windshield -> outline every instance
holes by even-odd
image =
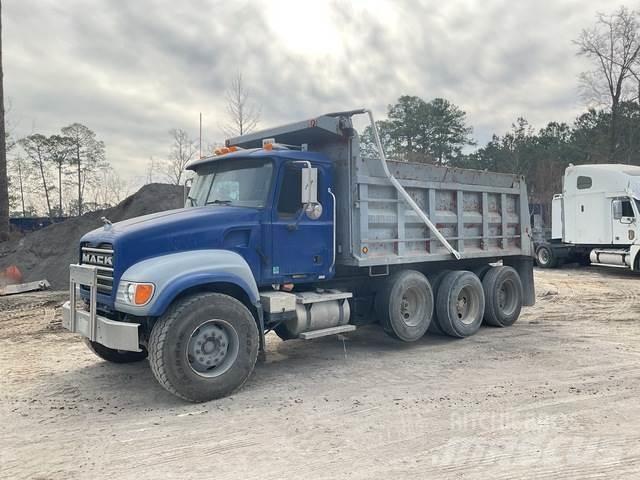
[[[264,207],[270,186],[273,167],[271,161],[263,159],[251,160],[234,159],[226,161],[218,161],[201,167],[196,171],[197,175],[187,198],[186,207],[221,204],[225,205],[254,207],[259,208]]]

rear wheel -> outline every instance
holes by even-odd
[[[506,266],[494,267],[487,272],[482,282],[484,290],[485,300],[484,322],[490,325],[500,327],[504,327],[512,325],[518,318],[522,307],[523,297],[523,289],[521,280],[518,274],[513,268]]]
[[[227,295],[216,293],[206,293],[187,297],[176,302],[154,325],[149,341],[150,364],[155,377],[166,390],[188,401],[199,402],[210,400],[228,395],[244,384],[255,366],[258,351],[259,337],[256,323],[251,313],[241,302]]]
[[[443,279],[438,292],[436,303],[436,308],[439,327],[448,335],[456,337],[466,337],[474,334],[480,328],[484,311],[484,294],[481,282],[474,273],[467,271],[451,271]]]
[[[90,350],[96,355],[102,359],[114,363],[132,363],[144,360],[148,354],[146,350],[142,350],[141,352],[136,352],[112,349],[98,343],[85,338],[85,343]]]
[[[536,262],[539,267],[544,268],[555,268],[558,264],[558,260],[554,253],[552,248],[547,245],[542,245],[537,248],[536,253]]]
[[[375,307],[377,315],[386,333],[395,338],[407,342],[418,340],[425,334],[431,321],[433,313],[433,293],[428,280],[421,272],[410,270],[404,270],[393,275],[387,279],[382,289],[376,294]]]
[[[434,299],[436,299],[438,294],[439,288],[441,284],[443,279],[451,270],[444,270],[439,272],[429,279],[432,287]],[[439,325],[438,315],[436,309],[434,309],[433,317],[428,328],[429,333],[441,335],[446,335],[442,329]]]

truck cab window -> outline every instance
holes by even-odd
[[[635,217],[635,215],[630,201],[628,200],[624,200],[620,203],[622,203],[622,216],[625,217]]]
[[[592,187],[592,178],[587,176],[578,176],[577,179],[577,189],[588,189]]]
[[[225,205],[262,208],[265,204],[270,187],[273,167],[271,160],[235,159],[230,161],[221,160],[202,167],[196,171],[196,176],[187,199],[187,206],[199,206],[225,204]]]
[[[278,199],[277,210],[278,215],[282,217],[292,217],[301,209],[301,169],[293,166],[286,166],[282,178],[282,183]]]

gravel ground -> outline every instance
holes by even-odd
[[[183,403],[156,385],[147,362],[131,365],[110,365],[93,356],[76,336],[61,331],[59,306],[66,293],[36,293],[0,299],[0,477],[15,479],[177,478],[256,478],[494,478],[627,478],[640,476],[640,301],[637,295],[639,278],[624,271],[593,268],[536,271],[537,306],[528,308],[515,326],[506,329],[486,328],[464,341],[430,335],[413,344],[399,344],[374,326],[360,329],[346,337],[284,342],[269,334],[267,361],[260,364],[243,389],[231,397],[199,405]]]

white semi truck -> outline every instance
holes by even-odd
[[[599,164],[571,166],[566,169],[563,181],[563,193],[554,195],[552,202],[551,238],[536,245],[536,259],[538,266],[545,268],[553,268],[565,262],[577,262],[584,265],[593,264],[613,266],[635,270],[640,270],[640,238],[640,166],[613,164]]]

